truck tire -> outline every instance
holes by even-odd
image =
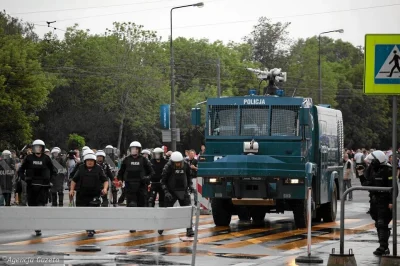
[[[212,213],[215,226],[229,226],[230,222],[231,222],[232,210],[232,203],[230,199],[219,199],[215,198],[211,200]]]
[[[249,221],[251,217],[250,218],[250,213],[248,208],[244,206],[238,206],[237,209],[237,213],[240,221]]]
[[[293,200],[293,201],[291,204],[292,209],[294,217],[295,225],[298,228],[306,228],[307,226],[307,200]]]
[[[333,222],[336,220],[337,212],[337,187],[335,181],[333,184],[333,188],[331,194],[332,194],[332,198],[331,202],[324,204],[321,209],[321,214],[324,222]]]

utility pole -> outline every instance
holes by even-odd
[[[219,99],[221,96],[221,86],[220,82],[221,84],[220,71],[220,58],[217,58],[217,95]]]

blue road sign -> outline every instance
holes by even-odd
[[[161,128],[164,129],[170,129],[170,105],[168,104],[164,104],[160,106],[160,116]]]
[[[400,44],[394,45],[396,44],[375,44],[375,84],[400,84]]]

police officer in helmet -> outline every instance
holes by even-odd
[[[5,206],[11,206],[11,196],[13,189],[13,182],[15,171],[15,161],[12,157],[11,153],[9,150],[5,150],[1,153],[0,164],[0,190],[5,200]]]
[[[18,173],[22,180],[26,181],[27,185],[27,196],[28,206],[46,206],[48,198],[48,192],[50,185],[50,179],[56,175],[57,173],[51,160],[50,157],[44,154],[45,150],[45,143],[41,140],[37,139],[32,144],[32,154],[27,155],[22,164],[18,172]],[[41,230],[35,230],[37,237],[41,235]]]
[[[390,254],[390,251],[388,247],[388,241],[390,234],[390,230],[388,225],[392,219],[392,192],[382,192],[370,191],[370,213],[371,217],[375,222],[375,226],[377,230],[379,243],[380,245],[372,254],[379,256]],[[363,186],[388,187],[392,187],[392,167],[387,161],[385,154],[381,151],[377,150],[368,155],[365,159],[371,162],[367,169],[365,170],[364,175],[359,176]]]
[[[97,164],[101,166],[103,168],[104,172],[108,178],[110,183],[111,183],[111,187],[113,198],[113,203],[114,207],[116,207],[117,201],[117,190],[113,183],[110,181],[114,181],[114,176],[112,172],[110,167],[107,162],[105,162],[106,155],[104,151],[100,150],[96,152]],[[102,207],[108,207],[108,199],[107,194],[101,195],[102,199]]]
[[[61,151],[61,149],[57,147],[54,147],[51,151],[52,161],[57,171],[57,175],[51,180],[52,186],[50,190],[51,191],[52,201],[52,205],[53,207],[57,207],[57,196],[58,198],[58,206],[61,207],[63,206],[64,192],[63,193],[64,187],[64,181],[65,179],[64,170],[66,166],[65,161],[60,155]]]
[[[157,195],[158,194],[159,196],[159,207],[164,207],[164,201],[165,197],[164,192],[161,186],[161,176],[164,168],[167,162],[168,161],[163,158],[163,150],[160,148],[155,148],[153,151],[154,157],[151,161],[152,166],[155,173],[151,179],[151,185],[149,199],[149,206],[154,208]]]
[[[121,168],[118,173],[118,179],[120,182],[125,181],[125,190],[127,202],[128,207],[147,207],[147,187],[150,181],[150,179],[154,174],[153,169],[149,160],[140,154],[142,148],[141,144],[137,141],[133,141],[130,145],[130,155],[126,157],[121,164]]]
[[[183,157],[180,152],[173,152],[170,159],[163,169],[161,182],[162,188],[165,194],[165,207],[172,207],[178,199],[180,206],[190,206],[191,202],[190,193],[194,193],[194,189],[192,187],[192,181],[190,173],[190,167]],[[193,237],[194,233],[192,228],[187,228],[187,233],[185,234],[189,237]]]
[[[100,207],[100,201],[99,196],[107,194],[108,186],[108,180],[104,173],[103,168],[96,163],[96,156],[92,150],[88,150],[83,159],[83,164],[80,165],[78,170],[74,176],[71,183],[70,193],[70,197],[73,198],[74,197],[75,189],[77,190],[76,201],[76,207]],[[91,237],[94,235],[95,231],[91,230],[87,230],[88,236]]]

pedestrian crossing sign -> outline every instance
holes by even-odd
[[[364,85],[364,93],[372,95],[395,95],[400,94],[400,34],[367,34],[365,37],[365,62]]]

